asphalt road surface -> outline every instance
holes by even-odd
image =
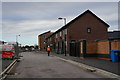
[[[25,52],[21,54],[23,55],[21,56],[23,56],[21,61],[18,63],[17,64],[11,72],[11,74],[6,78],[106,78],[105,76],[98,74],[94,72],[90,72],[86,70],[84,70],[77,66],[67,62],[63,61],[58,58],[54,56],[47,56],[47,54],[43,52]]]

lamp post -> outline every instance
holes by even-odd
[[[18,43],[18,36],[19,36],[21,35],[16,35],[16,43]]]
[[[15,51],[17,55],[17,60],[19,57],[19,48],[18,37],[21,35],[16,35],[16,42]]]
[[[66,18],[64,18],[61,17],[57,19],[62,20],[63,18],[64,21],[64,25],[66,25]],[[64,51],[66,57],[66,44],[64,40]]]

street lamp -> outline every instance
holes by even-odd
[[[15,51],[17,56],[17,60],[19,57],[19,48],[18,37],[21,35],[16,35],[16,42]]]
[[[63,18],[59,17],[61,18],[57,18],[61,20],[63,19],[64,21],[64,25],[66,25],[66,18]]]
[[[66,25],[66,18],[64,18],[61,17],[57,19],[62,20],[63,18],[64,21],[64,25]],[[66,57],[66,44],[64,40],[65,47],[64,45],[64,49],[65,55]]]
[[[16,44],[18,41],[18,36],[19,36],[21,35],[16,35]]]

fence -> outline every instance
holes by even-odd
[[[88,41],[82,40],[82,41],[71,43],[70,44],[70,55],[72,56],[84,58],[86,57],[93,58],[99,58],[110,59],[110,50],[120,50],[120,41],[107,41],[109,40],[103,41]]]

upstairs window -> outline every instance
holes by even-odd
[[[63,32],[64,35],[67,34],[67,29],[64,29]]]
[[[44,40],[45,39],[48,37],[44,36]]]
[[[60,38],[62,36],[62,32],[60,32]]]
[[[87,33],[91,33],[91,28],[87,28]]]
[[[46,44],[45,40],[44,43],[45,44]]]
[[[65,29],[65,34],[67,34],[67,29]]]

